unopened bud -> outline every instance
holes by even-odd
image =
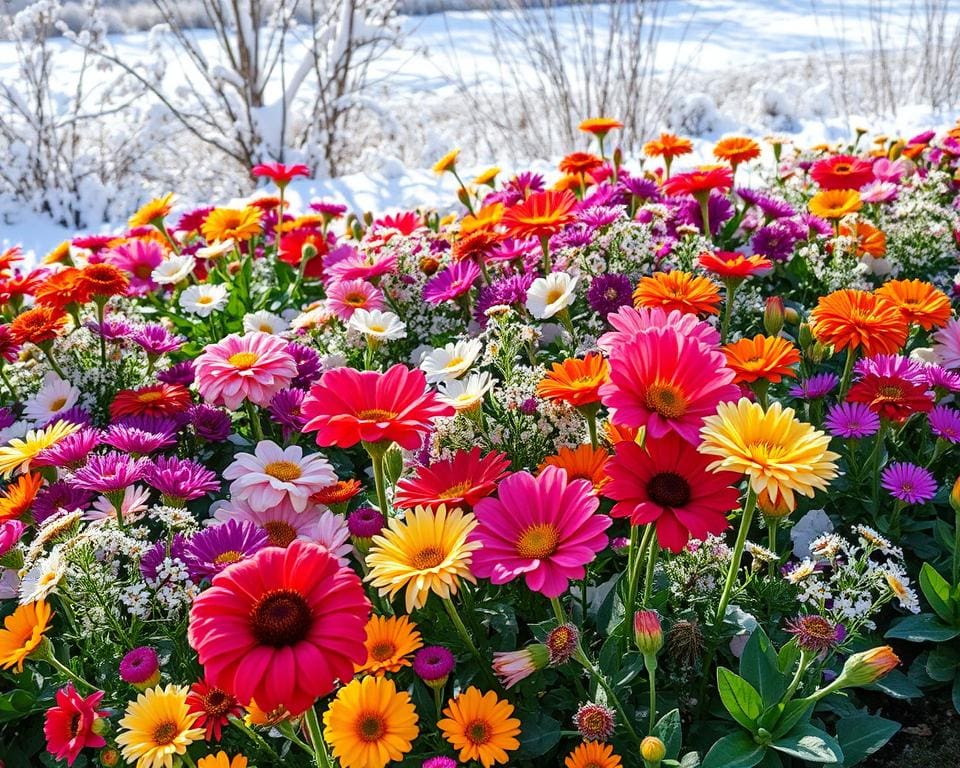
[[[794,307],[786,306],[784,310],[784,317],[787,324],[794,325],[798,324],[800,321],[800,314]]]
[[[763,318],[764,327],[768,335],[777,337],[784,326],[785,312],[784,304],[781,298],[777,297],[768,297],[766,301]]]
[[[663,741],[659,738],[655,736],[646,736],[641,743],[641,756],[649,768],[656,768],[665,759],[666,753],[666,747]]]
[[[106,747],[101,750],[99,755],[100,763],[107,768],[111,768],[118,765],[120,760],[120,754],[118,750],[112,747]]]
[[[860,687],[870,685],[876,682],[899,665],[900,661],[898,657],[889,646],[882,646],[850,656],[845,663],[837,682],[837,687]]]
[[[812,346],[815,340],[811,326],[807,323],[802,323],[799,327],[797,340],[801,348],[806,351],[808,348]]]
[[[655,611],[642,610],[634,613],[634,638],[639,651],[645,656],[656,656],[663,646],[663,634],[659,616]]]
[[[111,728],[111,724],[109,720],[101,717],[96,717],[91,725],[91,730],[95,735],[103,736],[110,732]]]

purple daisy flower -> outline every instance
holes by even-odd
[[[242,520],[228,520],[227,522],[207,528],[194,535],[186,545],[186,561],[191,578],[195,582],[200,582],[203,578],[211,579],[230,565],[247,559],[267,545],[269,540],[267,532],[250,521]]]
[[[738,196],[750,205],[757,207],[768,220],[775,220],[795,216],[797,212],[789,203],[782,199],[771,196],[757,190],[749,188],[736,189]]]
[[[725,222],[733,216],[733,207],[728,198],[720,193],[711,192],[708,202],[708,211],[711,233],[717,235]],[[676,224],[692,225],[702,230],[702,212],[699,204],[693,197],[686,197],[677,201],[675,220]]]
[[[424,288],[423,298],[431,304],[438,305],[446,301],[454,299],[470,290],[473,284],[479,277],[481,273],[480,267],[474,262],[467,260],[452,263],[429,281]]]
[[[76,488],[65,481],[61,480],[52,483],[39,491],[31,507],[31,515],[38,526],[55,514],[68,513],[79,510],[84,511],[93,500],[94,494],[83,489]]]
[[[415,673],[428,684],[445,682],[455,667],[455,657],[447,648],[440,646],[426,646],[415,653],[412,666]]]
[[[934,364],[927,364],[925,368],[926,383],[931,387],[940,390],[945,390],[951,392],[956,392],[960,391],[960,373],[948,370],[940,365]]]
[[[932,474],[926,469],[907,462],[897,462],[886,467],[881,474],[881,485],[899,500],[911,504],[922,504],[932,499],[936,492],[937,484]]]
[[[604,227],[609,225],[623,217],[624,212],[622,208],[618,206],[610,207],[603,207],[594,205],[579,212],[577,216],[578,220],[589,227],[596,229]]]
[[[119,669],[120,676],[123,681],[132,685],[141,685],[153,680],[154,677],[159,677],[159,658],[156,650],[148,646],[142,646],[129,651],[120,662]]]
[[[474,316],[481,326],[486,326],[487,318],[484,312],[491,307],[498,305],[519,306],[525,303],[528,291],[534,280],[534,274],[522,274],[500,279],[481,289],[478,295]]]
[[[168,431],[151,431],[124,424],[113,424],[103,433],[102,442],[120,451],[138,456],[143,456],[175,444],[176,440],[174,435],[175,429]]]
[[[34,460],[33,464],[38,467],[47,466],[70,468],[80,467],[85,461],[87,457],[101,442],[101,435],[97,430],[82,426],[80,429],[67,436],[57,443],[41,451]]]
[[[331,201],[322,200],[309,203],[310,209],[327,216],[336,218],[345,214],[349,208],[345,205]]]
[[[799,382],[791,387],[789,391],[790,396],[803,399],[815,399],[824,397],[831,393],[838,385],[840,380],[838,376],[832,373],[816,374],[803,381]]]
[[[179,560],[185,563],[185,555],[187,540],[181,533],[176,533],[171,541],[168,550],[167,541],[162,539],[157,542],[141,556],[139,567],[141,574],[146,581],[155,582],[159,576],[158,572],[160,567],[167,558],[171,560]]]
[[[533,253],[539,248],[539,244],[533,239],[526,239],[506,238],[493,247],[488,255],[490,261],[518,261],[523,262]]]
[[[642,177],[636,177],[622,178],[619,179],[619,184],[623,186],[629,194],[643,201],[649,201],[658,199],[659,195],[659,191],[656,183],[652,180]]]
[[[955,444],[960,443],[960,411],[945,405],[938,405],[932,409],[928,415],[929,424],[934,435]]]
[[[110,341],[124,340],[130,337],[134,330],[134,326],[125,320],[107,317],[102,324],[92,320],[85,323],[84,325],[95,334],[102,335],[105,340]]]
[[[48,427],[58,421],[62,421],[83,426],[91,425],[92,421],[91,417],[88,411],[80,406],[74,406],[58,413],[41,426],[44,428]]]
[[[382,513],[369,506],[362,506],[350,513],[347,519],[348,530],[352,536],[362,539],[368,539],[380,533],[386,525],[386,519]]]
[[[137,344],[149,355],[157,356],[178,350],[187,340],[183,337],[177,336],[168,331],[165,327],[157,323],[149,323],[134,332],[131,338]]]
[[[300,409],[307,392],[301,389],[289,388],[278,391],[272,398],[268,407],[268,411],[276,422],[281,425],[286,440],[290,435],[301,432],[303,427],[306,423],[306,419],[301,413]]]
[[[12,410],[6,407],[0,407],[0,429],[5,429],[15,423],[16,418]],[[0,326],[1,328],[6,326]]]
[[[806,238],[807,232],[803,225],[791,219],[781,219],[758,229],[751,240],[751,248],[755,254],[761,254],[774,261],[785,262],[792,256],[797,243]]]
[[[188,417],[198,437],[211,442],[221,442],[227,439],[230,435],[232,423],[228,413],[220,409],[204,404],[195,404],[190,407],[187,412]]]
[[[826,220],[808,213],[803,213],[798,218],[800,222],[805,228],[808,235],[803,239],[809,239],[809,235],[817,235],[823,237],[828,237],[832,235],[833,231],[832,225]]]
[[[900,355],[874,355],[876,356],[860,359],[854,365],[854,376],[861,377],[872,375],[883,377],[898,378],[913,384],[922,385],[927,383],[926,365],[920,361]]]
[[[136,459],[116,451],[111,451],[106,453],[89,456],[85,465],[73,473],[72,482],[76,487],[104,494],[121,492],[143,478],[147,463],[145,459]]]
[[[879,430],[880,422],[879,416],[872,411],[865,403],[841,403],[832,406],[828,411],[824,424],[827,429],[832,435],[845,438],[863,438],[874,434]]]
[[[291,383],[292,386],[301,389],[308,389],[313,382],[318,378],[322,367],[319,355],[314,349],[298,343],[290,342],[285,350],[294,358],[297,368],[297,374]]]
[[[220,484],[216,474],[192,459],[181,459],[177,457],[161,457],[145,465],[144,477],[148,484],[161,493],[166,504],[177,505],[199,498],[211,492],[219,490]]]
[[[527,171],[518,174],[505,183],[505,188],[515,192],[519,194],[521,198],[526,198],[532,193],[545,190],[545,181],[542,175]]]
[[[183,361],[177,363],[162,371],[158,372],[157,379],[161,382],[169,384],[179,384],[188,386],[194,382],[195,377],[195,373],[192,361]]]
[[[552,250],[557,250],[561,248],[574,248],[583,247],[590,244],[593,240],[593,229],[580,224],[571,226],[550,238],[549,245]]]
[[[457,768],[457,761],[450,757],[439,755],[427,759],[422,763],[422,768]]]
[[[587,300],[589,305],[600,317],[605,318],[622,307],[632,304],[633,283],[626,275],[615,273],[600,274],[592,280],[587,293]]]

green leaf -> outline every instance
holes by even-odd
[[[788,679],[781,673],[777,653],[765,632],[758,626],[752,633],[741,655],[739,669],[740,675],[758,691],[765,706],[771,706],[781,699],[788,686]]]
[[[902,639],[912,642],[923,642],[927,641],[942,642],[952,639],[960,635],[960,627],[956,628],[944,624],[938,617],[931,614],[921,614],[914,616],[907,616],[900,619],[885,634],[886,638]]]
[[[928,676],[937,682],[949,682],[953,680],[956,674],[958,665],[960,665],[960,649],[956,648],[951,645],[942,644],[934,647],[928,655],[925,670]]]
[[[751,684],[725,667],[719,667],[717,671],[718,685],[720,697],[729,714],[742,726],[752,732],[756,731],[756,722],[763,709],[763,703],[760,695]]]
[[[809,724],[799,725],[786,735],[773,742],[770,746],[777,751],[808,761],[822,763],[841,763],[844,759],[843,752],[838,742],[827,733]]]
[[[836,726],[837,737],[844,754],[843,768],[848,768],[857,764],[884,746],[901,727],[899,723],[880,717],[868,715],[856,715],[838,720]]]
[[[538,713],[528,716],[521,716],[523,727],[519,738],[520,744],[519,756],[530,758],[540,757],[554,747],[559,741],[561,736],[560,723],[553,718],[542,713]]]
[[[666,757],[674,760],[678,756],[682,740],[682,725],[679,710],[673,709],[658,720],[653,729],[652,735],[656,736],[662,740],[666,748]]]
[[[772,750],[768,750],[765,754],[763,760],[758,764],[757,768],[783,768],[783,761],[776,751]]]
[[[872,685],[863,687],[867,690],[874,690],[883,692],[894,698],[901,699],[908,699],[921,698],[923,693],[918,686],[914,683],[904,674],[898,670],[893,670],[884,677]]]
[[[35,696],[27,691],[19,689],[16,689],[0,695],[0,722],[6,722],[18,720],[33,709],[36,702]]]
[[[952,626],[957,624],[957,607],[951,597],[951,586],[933,567],[930,563],[926,562],[922,566],[919,577],[919,582],[922,592],[937,615],[947,624]]]
[[[813,704],[807,703],[801,700],[793,700],[787,704],[782,715],[776,724],[775,728],[771,729],[775,739],[780,737],[788,733],[799,723],[809,718],[813,710]]]
[[[778,667],[781,673],[792,675],[794,669],[796,664],[799,660],[801,652],[795,637],[793,638],[781,648],[778,655]]]
[[[749,735],[742,731],[738,731],[722,738],[714,743],[701,764],[700,768],[752,768],[762,761],[767,748],[755,743]]]

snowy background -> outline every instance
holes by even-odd
[[[396,6],[391,0],[307,0],[279,5],[246,0],[240,22],[229,14],[232,3],[182,4],[169,0],[101,5],[18,0],[0,26],[0,245],[20,243],[40,255],[76,232],[120,231],[127,216],[148,198],[174,190],[181,208],[248,195],[256,188],[247,171],[251,162],[273,159],[307,162],[316,177],[294,185],[294,203],[316,198],[338,199],[358,211],[449,205],[455,200],[451,178],[438,178],[428,168],[451,147],[460,147],[464,175],[496,162],[507,173],[522,168],[550,169],[564,153],[588,146],[575,126],[584,116],[613,115],[628,123],[620,138],[628,160],[646,140],[664,128],[695,137],[699,159],[723,133],[784,134],[805,145],[848,139],[856,127],[900,136],[955,122],[960,101],[960,1],[942,0],[808,0],[654,0],[526,8],[509,0],[460,2],[475,9],[405,15],[442,6],[433,0]],[[223,11],[207,19],[203,7]]]

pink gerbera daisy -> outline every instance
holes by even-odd
[[[153,271],[163,261],[165,252],[162,246],[156,241],[136,239],[127,242],[109,251],[106,255],[106,261],[128,273],[130,279],[129,290],[129,295],[142,295],[155,289],[159,286],[152,278]]]
[[[944,327],[934,333],[933,338],[935,342],[933,349],[938,361],[944,368],[951,369],[960,368],[960,319],[953,318]]]
[[[397,255],[394,251],[366,252],[362,253],[349,246],[342,246],[332,250],[328,256],[324,258],[324,272],[332,279],[342,280],[361,279],[371,279],[393,271],[397,264]]]
[[[397,363],[384,373],[377,371],[360,371],[350,368],[338,368],[327,372],[311,388],[301,407],[301,412],[307,420],[304,431],[317,431],[317,443],[322,446],[351,447],[362,441],[366,443],[397,443],[401,448],[414,449],[419,447],[424,433],[430,431],[434,418],[454,415],[454,408],[441,402],[435,393],[428,389],[424,373]]]
[[[449,300],[452,300],[469,291],[481,273],[480,267],[472,261],[459,261],[451,264],[430,280],[426,285],[423,292],[424,299],[431,304],[437,305]]]
[[[648,437],[643,447],[634,442],[625,441],[615,444],[615,454],[607,463],[606,470],[610,479],[603,489],[603,495],[617,501],[611,511],[613,517],[629,517],[633,526],[655,523],[659,546],[675,552],[680,552],[691,538],[703,539],[710,534],[717,534],[729,527],[726,516],[738,504],[739,492],[732,484],[737,482],[740,476],[732,472],[713,473],[707,469],[712,460],[696,451],[696,447],[674,433],[668,433],[660,439]]]
[[[296,716],[333,690],[337,680],[351,680],[355,665],[366,661],[365,628],[371,609],[357,574],[338,565],[335,558],[320,546],[295,540],[288,548],[267,547],[213,577],[213,585],[195,599],[190,612],[188,642],[196,650],[209,684],[227,691],[242,702],[256,701],[258,707],[268,712],[283,708]]]
[[[194,363],[197,385],[200,393],[209,404],[222,405],[235,410],[246,400],[263,407],[268,406],[273,396],[279,391],[289,386],[297,374],[297,363],[287,350],[288,343],[277,336],[262,332],[255,332],[240,336],[232,333],[217,343],[207,345]]]
[[[675,309],[668,312],[661,307],[643,308],[636,309],[632,307],[625,306],[613,313],[608,314],[606,320],[616,329],[599,336],[598,343],[599,348],[611,354],[616,348],[632,341],[639,334],[654,328],[671,328],[681,335],[695,338],[707,347],[714,348],[719,346],[720,334],[712,325],[699,319],[695,314],[681,312]]]
[[[597,512],[599,502],[588,480],[575,480],[569,483],[565,470],[550,466],[536,477],[525,471],[513,474],[499,483],[497,498],[486,498],[479,501],[474,510],[479,523],[470,538],[483,544],[474,553],[472,568],[474,575],[490,579],[493,584],[505,584],[524,574],[527,587],[550,598],[557,597],[567,589],[570,580],[584,578],[586,565],[607,545],[608,539],[604,532],[612,522],[610,518]]]
[[[277,507],[289,507],[298,512],[303,512],[307,507],[311,495],[337,481],[336,475],[326,458],[318,453],[305,456],[302,448],[295,445],[284,448],[269,440],[263,440],[257,443],[254,453],[238,453],[233,462],[223,472],[223,478],[233,481],[230,486],[231,497],[243,500],[253,509],[261,511]]]
[[[237,498],[214,504],[213,519],[222,523],[232,519],[251,522],[266,531],[270,546],[286,547],[296,540],[300,540],[320,543],[325,529],[322,518],[328,510],[320,506],[312,507],[301,513],[296,512],[292,507],[277,507],[258,511],[253,509],[245,502]]]
[[[610,381],[600,389],[602,401],[608,408],[615,409],[610,419],[617,425],[646,428],[648,436],[660,437],[672,430],[691,443],[699,443],[699,431],[706,416],[714,414],[719,402],[738,399],[741,390],[733,384],[734,372],[727,367],[722,352],[707,348],[695,338],[681,335],[671,328],[654,329],[638,334],[630,344],[618,347],[610,357]]]
[[[360,279],[335,281],[327,287],[327,308],[342,321],[347,322],[357,309],[376,310],[381,310],[387,307],[381,290],[367,281]]]

